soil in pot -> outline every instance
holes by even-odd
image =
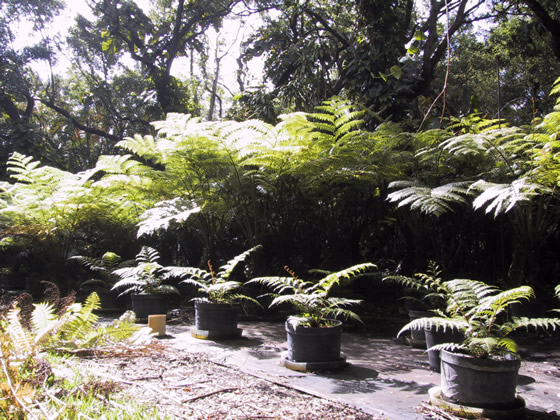
[[[443,399],[455,403],[472,407],[502,409],[508,409],[516,404],[515,396],[518,372],[521,364],[519,358],[498,360],[492,359],[479,359],[466,355],[445,351],[441,351],[441,393]]]

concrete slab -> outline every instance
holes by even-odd
[[[192,337],[189,325],[168,325],[167,330],[170,337],[164,341],[187,352],[202,352],[208,354],[213,361],[294,389],[331,400],[344,402],[374,416],[381,416],[392,419],[419,419],[424,417],[414,411],[421,402],[429,400],[428,389],[439,385],[440,375],[429,370],[427,354],[423,350],[410,347],[399,341],[364,332],[356,333],[343,332],[342,349],[350,366],[339,372],[325,373],[301,373],[286,368],[281,365],[281,354],[286,351],[286,336],[283,323],[259,322],[245,322],[238,325],[243,331],[243,338],[220,341],[202,340]],[[560,348],[544,348],[536,346],[539,353],[534,357],[531,348],[524,349],[529,359],[522,364],[517,392],[526,402],[528,409],[545,414],[560,410]]]

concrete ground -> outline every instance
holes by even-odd
[[[428,389],[439,385],[440,375],[429,370],[427,354],[423,350],[413,348],[397,340],[366,332],[343,332],[342,351],[346,356],[349,366],[336,373],[303,373],[290,370],[280,365],[281,353],[286,351],[286,336],[283,323],[259,322],[240,322],[239,327],[243,329],[243,337],[239,339],[219,341],[203,340],[192,338],[189,325],[168,325],[165,342],[185,351],[207,353],[213,361],[268,380],[314,395],[331,400],[344,402],[374,416],[382,416],[389,419],[419,419],[424,417],[414,410],[422,402],[428,400]],[[520,345],[520,352],[524,358],[518,383],[518,393],[525,401],[528,409],[535,418],[557,418],[556,413],[560,414],[560,349],[557,345],[559,340],[550,341],[528,338],[525,345]]]

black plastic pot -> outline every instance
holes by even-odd
[[[418,329],[411,329],[410,332],[410,336],[408,339],[408,343],[413,347],[426,349],[426,341],[424,329],[416,330]],[[435,314],[424,310],[409,310],[408,313],[409,319],[412,321],[416,319],[431,317]]]
[[[337,324],[332,327],[309,327],[295,326],[290,321],[286,321],[285,326],[287,334],[288,351],[287,355],[287,359],[294,362],[329,362],[341,359],[340,351],[341,347],[342,323],[338,321],[332,321]]]
[[[460,331],[451,329],[446,329],[445,332],[442,328],[436,329],[434,326],[429,328],[425,328],[425,338],[429,361],[430,369],[436,372],[440,372],[440,366],[441,362],[440,355],[440,351],[433,350],[429,350],[432,347],[438,344],[449,343],[459,343],[463,341],[464,337]]]
[[[124,310],[126,307],[126,300],[124,296],[119,296],[118,292],[103,289],[99,289],[95,291],[99,295],[100,303],[101,307],[100,312],[115,312]]]
[[[516,406],[515,392],[518,374],[521,362],[519,358],[498,360],[492,359],[479,359],[467,355],[443,351],[441,351],[441,393],[443,399],[455,403],[472,407],[499,409],[507,409]]]
[[[239,337],[241,334],[241,330],[237,328],[238,320],[238,310],[236,305],[220,303],[200,302],[195,302],[195,329],[191,334],[198,338],[228,338]]]
[[[166,295],[160,294],[134,294],[131,296],[132,304],[132,310],[136,313],[136,318],[142,320],[147,319],[149,315],[160,314],[166,314],[167,312],[168,304]]]

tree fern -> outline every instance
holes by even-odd
[[[452,212],[458,207],[469,204],[468,197],[470,195],[468,187],[469,182],[460,182],[452,183],[433,188],[420,185],[418,183],[407,181],[396,181],[389,184],[390,189],[400,188],[389,194],[387,198],[390,202],[398,203],[398,207],[404,207],[409,206],[411,210],[417,210],[423,213],[439,217],[447,213]]]
[[[257,245],[236,256],[220,267],[217,273],[214,270],[210,261],[208,263],[208,270],[201,269],[194,267],[170,267],[167,274],[168,276],[175,277],[182,279],[181,283],[190,284],[196,286],[200,292],[207,296],[194,299],[200,301],[208,301],[216,303],[224,303],[231,304],[240,301],[246,300],[258,304],[256,300],[250,297],[237,292],[243,285],[241,282],[230,280],[232,274],[238,266],[246,260],[249,256],[262,249],[262,245]]]
[[[446,312],[438,312],[439,316],[413,320],[402,328],[399,334],[412,329],[421,329],[434,326],[438,328],[456,328],[464,334],[465,340],[459,344],[446,344],[435,346],[432,350],[451,349],[458,351],[462,351],[481,358],[500,356],[504,354],[517,352],[516,342],[509,335],[516,330],[533,328],[554,330],[560,326],[560,318],[509,318],[505,316],[511,304],[524,300],[528,300],[535,297],[532,287],[522,286],[504,291],[480,281],[465,279],[454,279],[444,282],[443,293],[447,303]]]
[[[122,295],[131,293],[150,294],[179,294],[178,290],[174,286],[163,283],[170,278],[165,274],[170,269],[159,264],[160,254],[156,249],[144,245],[136,256],[136,266],[120,268],[112,272],[121,279],[112,286],[112,290],[124,289],[120,294]]]
[[[328,274],[317,282],[305,281],[297,277],[289,267],[284,267],[292,277],[260,277],[251,279],[248,283],[259,283],[273,290],[268,295],[273,297],[270,307],[278,306],[286,303],[294,306],[299,314],[290,317],[288,321],[300,325],[317,327],[330,325],[332,321],[329,317],[359,320],[359,316],[354,312],[344,307],[360,304],[361,300],[330,296],[331,290],[343,280],[349,281],[377,267],[370,263],[359,264],[333,273]]]
[[[479,209],[484,208],[486,213],[493,213],[495,217],[503,213],[507,213],[520,203],[529,201],[544,190],[542,186],[532,183],[526,178],[522,178],[513,181],[508,184],[497,184],[480,180],[474,183],[470,188],[471,191],[476,191],[480,192],[473,202],[474,209]]]

